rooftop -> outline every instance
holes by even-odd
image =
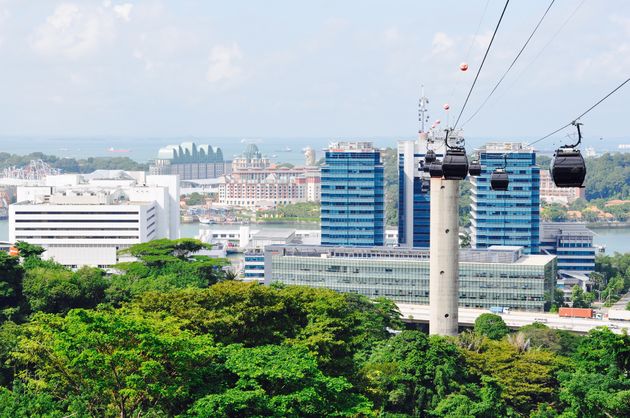
[[[159,149],[157,158],[161,160],[171,160],[171,163],[201,163],[224,162],[223,154],[220,148],[213,149],[213,147],[207,144],[202,144],[198,145],[193,142],[184,142],[179,145],[169,145]]]
[[[525,143],[517,142],[488,142],[479,148],[479,151],[492,153],[519,152],[529,153],[534,152],[534,148],[530,146]]]
[[[337,258],[350,259],[354,258],[369,259],[393,259],[404,260],[429,261],[429,249],[394,247],[352,247],[330,246],[290,245],[273,244],[265,247],[265,250],[275,254],[292,257]],[[522,253],[523,247],[496,246],[491,249],[460,249],[460,263],[490,263],[515,264],[531,266],[544,266],[556,259],[554,255],[526,255]]]
[[[373,152],[377,150],[374,147],[372,142],[366,141],[355,141],[351,142],[334,142],[329,145],[329,151],[340,152]]]

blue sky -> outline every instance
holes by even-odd
[[[446,120],[441,104],[449,102],[453,116],[458,113],[501,10],[504,0],[489,0],[487,11],[475,36],[487,0],[453,1],[190,1],[186,0],[88,1],[0,0],[0,135],[234,136],[251,137],[360,137],[391,136],[412,137],[417,130],[417,102],[421,82],[431,100],[431,118]],[[531,138],[545,134],[564,124],[630,75],[630,1],[585,0],[574,16],[537,59],[533,60],[581,1],[557,0],[526,52],[483,111],[466,126],[466,135],[479,137]],[[512,0],[466,114],[475,109],[517,52],[549,2]],[[589,136],[629,137],[630,89],[626,88],[583,121]],[[459,63],[467,60],[471,68],[466,74],[458,70]]]

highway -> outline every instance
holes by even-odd
[[[558,314],[518,311],[510,310],[510,313],[504,314],[499,314],[510,328],[517,328],[537,322],[543,323],[551,328],[571,331],[579,333],[586,333],[592,329],[599,326],[607,326],[615,333],[620,334],[624,328],[630,331],[630,321],[612,321],[605,319],[601,320],[595,319],[558,317]],[[429,323],[429,305],[397,303],[397,305],[402,315],[402,319],[407,322]],[[459,324],[463,326],[472,326],[477,317],[484,313],[489,313],[490,310],[466,308],[459,308]]]

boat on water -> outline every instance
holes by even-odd
[[[202,216],[199,216],[199,223],[204,224],[213,224],[214,222],[211,218]]]

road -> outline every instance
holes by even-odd
[[[572,318],[560,317],[556,314],[519,311],[510,311],[510,314],[499,314],[510,328],[517,328],[537,322],[543,323],[551,328],[571,331],[579,333],[586,333],[592,329],[599,326],[607,326],[614,332],[620,334],[624,328],[630,330],[630,322],[626,321],[618,321],[578,318]],[[411,322],[428,323],[429,319],[429,305],[397,303],[404,321]],[[482,309],[459,308],[459,325],[472,326],[478,316],[489,311]]]

